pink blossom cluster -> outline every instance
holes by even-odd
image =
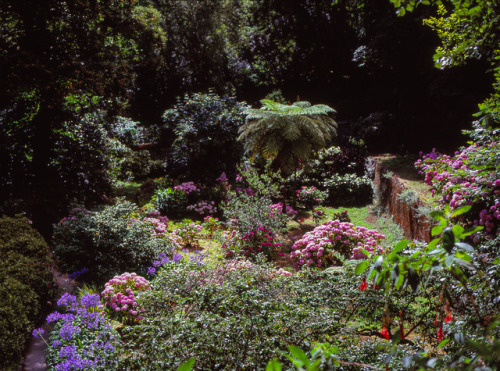
[[[500,174],[498,170],[497,159],[500,152],[500,143],[492,142],[483,145],[473,144],[456,152],[453,157],[435,152],[425,155],[415,163],[420,173],[425,173],[425,182],[432,187],[432,192],[440,194],[442,203],[449,205],[452,210],[464,205],[473,205],[470,221],[477,225],[485,226],[486,235],[492,237],[497,234],[500,227],[500,216],[498,210],[500,206]]]
[[[187,205],[187,210],[196,212],[197,213],[201,215],[209,215],[214,214],[217,212],[217,208],[214,201],[207,201],[203,200],[205,201],[199,201],[201,202],[188,206]]]
[[[179,185],[175,186],[174,187],[175,190],[179,190],[185,193],[185,194],[189,194],[193,192],[197,193],[199,194],[201,189],[195,184],[191,181],[192,182],[186,182]]]
[[[282,246],[282,243],[277,241],[277,237],[275,233],[263,227],[259,227],[255,230],[245,234],[242,238],[243,244],[243,248],[242,250],[245,255],[252,255],[263,251],[267,255],[272,256],[276,254],[279,256],[283,256],[280,250]]]
[[[171,245],[176,249],[180,250],[181,246],[182,238],[176,234],[176,230],[169,233],[167,229],[168,227],[168,221],[169,221],[167,217],[149,217],[149,216],[142,219],[143,221],[147,222],[152,225],[151,235],[156,238],[164,238],[170,241]]]
[[[276,213],[281,213],[283,208],[283,206],[281,202],[278,203],[269,205],[269,208],[272,210],[270,216],[273,217],[274,217]],[[286,209],[286,214],[291,217],[292,217],[298,214],[298,212],[291,207],[287,205],[285,209]]]
[[[146,279],[134,273],[126,273],[115,277],[105,284],[105,288],[101,295],[103,298],[105,307],[109,312],[110,314],[123,320],[142,320],[143,317],[141,313],[144,312],[144,308],[139,308],[137,303],[136,296],[139,293],[150,289],[150,284]]]
[[[307,206],[311,206],[313,205],[322,203],[324,200],[324,196],[322,192],[315,187],[313,186],[302,186],[301,189],[297,190],[297,198]]]
[[[189,222],[182,222],[178,227],[174,229],[173,234],[181,238],[181,240],[184,245],[196,243],[199,238],[201,232],[203,228],[201,224]]]
[[[385,236],[376,231],[337,220],[332,220],[317,227],[312,231],[307,233],[292,246],[292,252],[289,256],[300,266],[315,266],[319,267],[342,263],[336,255],[337,253],[346,258],[355,259],[362,259],[367,257],[360,251],[363,249],[370,252],[375,251],[382,253],[383,249],[379,244]]]

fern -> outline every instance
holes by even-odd
[[[337,123],[327,114],[336,112],[330,107],[322,104],[313,106],[307,101],[297,102],[290,106],[266,99],[261,100],[262,107],[258,109],[249,109],[245,111],[246,117],[246,123],[240,128],[238,140],[245,141],[245,150],[250,153],[251,160],[258,154],[265,158],[273,158],[275,167],[280,169],[287,175],[295,170],[299,158],[304,161],[308,160],[312,152],[324,147],[326,143],[337,135]]]

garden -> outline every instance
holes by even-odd
[[[500,365],[500,175],[499,57],[497,4],[485,2],[395,0],[370,2],[313,1],[298,5],[251,0],[183,2],[179,1],[49,1],[50,6],[6,0],[1,9],[0,63],[5,91],[0,94],[0,253],[0,370],[367,370],[498,370]],[[395,213],[411,215],[412,223],[426,223],[428,239],[413,238],[406,225],[396,223]],[[438,68],[416,66],[409,42],[417,34],[416,45]],[[452,80],[466,84],[476,78],[477,90],[450,86]],[[31,364],[28,357],[37,352],[42,362]],[[407,64],[400,70],[392,56]],[[320,50],[333,61],[321,62]],[[449,116],[450,102],[459,107]],[[392,108],[384,101],[400,99]],[[397,205],[388,210],[387,199]]]

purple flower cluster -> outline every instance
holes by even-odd
[[[105,303],[105,307],[112,316],[123,321],[140,321],[144,317],[140,314],[144,311],[144,308],[139,308],[136,297],[138,293],[143,292],[150,289],[149,282],[144,278],[134,273],[126,273],[115,277],[105,284],[105,288],[101,295]]]
[[[196,212],[200,215],[209,215],[214,214],[217,212],[217,208],[215,205],[214,201],[208,202],[210,201],[201,201],[198,203],[193,205],[187,206],[187,210]]]
[[[54,370],[74,370],[88,368],[105,368],[112,360],[115,349],[114,345],[118,340],[111,327],[106,321],[104,315],[100,310],[102,306],[99,300],[99,296],[95,294],[83,295],[79,303],[75,296],[65,293],[58,301],[58,305],[67,307],[70,313],[53,312],[47,318],[47,322],[57,322],[50,338],[53,338],[51,346],[55,352],[51,352],[52,356],[48,356],[48,363]],[[34,334],[41,336],[42,332],[35,330]],[[87,334],[82,337],[83,333]]]
[[[492,237],[498,233],[500,228],[500,214],[498,210],[500,206],[500,174],[497,163],[500,152],[500,143],[493,142],[480,145],[475,143],[454,153],[454,157],[438,153],[434,150],[429,154],[423,155],[415,164],[420,173],[425,173],[425,182],[432,187],[432,192],[440,194],[442,203],[449,205],[452,210],[464,205],[473,205],[471,214],[475,214],[471,220],[475,225],[485,225],[486,236]]]
[[[73,272],[69,274],[68,273],[68,278],[71,279],[75,279],[84,274],[89,272],[88,268],[85,267],[77,271]]]
[[[186,182],[181,184],[173,187],[174,190],[178,190],[183,192],[187,195],[194,192],[199,194],[201,190],[198,186],[193,183],[195,182]]]
[[[305,265],[310,266],[315,265],[319,267],[340,263],[340,259],[335,255],[339,254],[344,257],[352,259],[362,259],[367,257],[360,250],[384,252],[379,243],[385,236],[376,231],[337,220],[331,220],[324,224],[307,233],[299,240],[294,243],[290,257],[301,266]]]

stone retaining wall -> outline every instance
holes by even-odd
[[[375,160],[375,177],[374,181],[376,193],[378,197],[379,206],[385,208],[393,217],[394,222],[401,226],[407,239],[412,240],[419,240],[428,243],[431,239],[430,232],[431,226],[428,220],[424,217],[417,216],[416,210],[420,207],[426,205],[420,200],[411,205],[404,201],[399,197],[407,188],[402,180],[395,174],[391,173],[383,163]]]

